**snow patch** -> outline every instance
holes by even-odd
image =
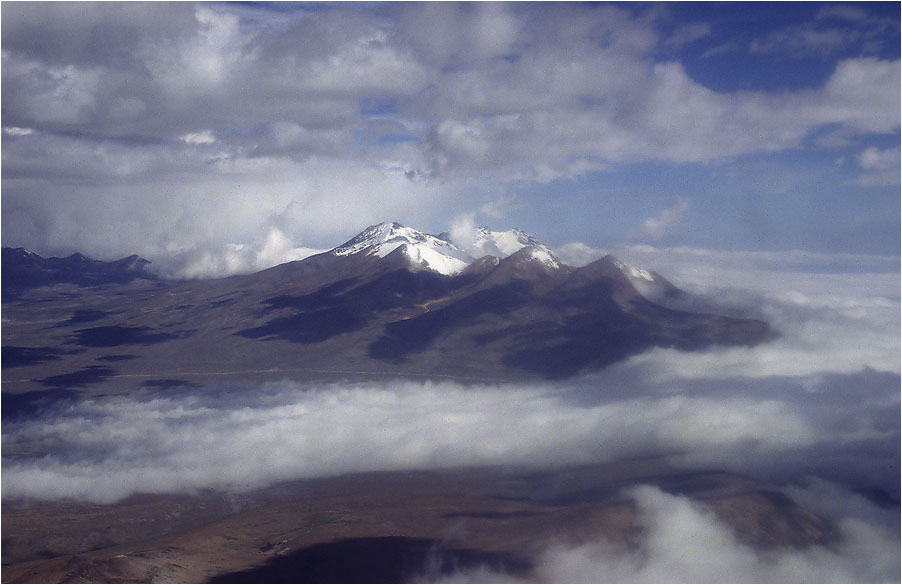
[[[550,252],[545,246],[537,247],[534,246],[530,248],[530,253],[532,258],[539,261],[544,265],[552,269],[556,269],[560,268],[560,263]]]
[[[360,253],[381,257],[385,257],[401,246],[406,246],[404,253],[415,263],[428,269],[447,275],[453,275],[464,269],[472,259],[469,255],[450,242],[402,225],[396,222],[392,223],[385,222],[368,228],[347,243],[331,251],[332,255],[347,256]]]
[[[428,247],[408,244],[404,244],[404,252],[412,262],[445,275],[452,275],[458,273],[468,266],[468,263],[460,259],[445,255],[435,250]]]
[[[629,277],[632,279],[643,280],[650,282],[655,282],[655,277],[650,272],[622,262],[615,259],[614,264]]]
[[[468,242],[454,242],[459,246],[477,257],[489,255],[505,258],[515,253],[524,247],[529,246],[544,248],[546,247],[530,235],[515,228],[507,231],[492,231],[486,227],[477,227],[473,240]]]
[[[406,247],[404,252],[415,264],[445,275],[457,274],[478,258],[489,256],[505,258],[526,247],[531,249],[530,255],[550,269],[559,269],[562,264],[549,248],[530,235],[517,229],[505,231],[492,231],[485,226],[469,230],[464,238],[458,229],[453,236],[444,235],[436,237],[402,225],[396,222],[386,222],[369,227],[349,241],[331,251],[332,255],[345,256],[361,253],[381,257],[385,257],[402,245]]]

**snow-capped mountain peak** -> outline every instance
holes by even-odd
[[[476,236],[471,245],[483,255],[491,255],[503,258],[511,255],[526,246],[544,247],[540,242],[530,235],[516,228],[506,231],[492,231],[486,227],[479,227],[476,231]]]
[[[472,235],[463,237],[459,233],[453,242],[473,257],[477,258],[488,255],[500,258],[505,258],[512,255],[525,247],[535,248],[537,252],[548,265],[556,267],[560,265],[559,261],[551,250],[531,235],[516,228],[506,231],[493,231],[486,227],[477,227]],[[450,237],[444,238],[451,242]]]
[[[428,269],[447,275],[453,275],[458,273],[465,269],[470,262],[444,253],[431,246],[423,244],[401,244],[401,248],[413,264]]]
[[[614,259],[613,264],[622,271],[637,291],[644,297],[655,302],[662,303],[668,302],[682,297],[684,293],[678,288],[659,274],[655,272],[651,272]]]
[[[404,252],[415,265],[448,275],[455,274],[465,268],[471,260],[468,254],[449,241],[407,227],[395,222],[384,222],[368,228],[344,244],[332,250],[331,254],[339,256],[347,256],[360,253],[384,257],[404,245]]]
[[[337,256],[348,256],[361,253],[380,257],[384,257],[403,246],[403,252],[415,266],[448,275],[457,274],[475,260],[485,256],[506,258],[525,248],[530,248],[530,255],[550,269],[558,269],[562,263],[549,248],[530,235],[518,229],[503,231],[493,231],[486,227],[476,228],[474,236],[466,242],[453,242],[447,234],[435,236],[402,225],[396,222],[384,222],[367,228],[349,241],[330,252]]]

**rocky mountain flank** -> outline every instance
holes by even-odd
[[[393,223],[375,225],[331,251],[252,274],[212,280],[175,282],[158,279],[145,270],[145,261],[135,257],[104,264],[81,257],[47,259],[17,250],[3,250],[3,391],[122,391],[130,388],[204,385],[245,378],[288,379],[396,375],[479,380],[559,379],[600,368],[657,346],[695,352],[716,346],[754,345],[774,338],[776,332],[763,321],[672,309],[654,301],[685,294],[659,275],[623,264],[609,255],[579,269],[565,265],[548,248],[521,231],[493,232],[483,228],[464,246]],[[61,264],[84,265],[80,272],[56,267]]]

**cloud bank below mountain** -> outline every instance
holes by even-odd
[[[4,457],[3,497],[74,498],[110,502],[134,493],[256,488],[281,480],[363,471],[480,465],[555,466],[659,455],[685,467],[718,467],[784,481],[811,474],[895,493],[899,469],[898,376],[873,372],[823,377],[703,380],[673,385],[640,382],[631,372],[617,371],[597,377],[585,378],[567,386],[463,387],[450,383],[409,382],[303,387],[287,382],[257,388],[166,396],[122,397],[90,400],[70,405],[40,419],[5,423],[4,446],[8,453],[44,451],[45,456]]]

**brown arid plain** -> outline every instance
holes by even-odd
[[[657,458],[544,471],[504,468],[365,473],[285,483],[246,493],[207,492],[181,496],[133,496],[113,505],[61,502],[45,503],[3,502],[3,582],[367,582],[431,581],[466,570],[489,570],[527,582],[542,579],[533,573],[533,560],[544,548],[601,539],[628,550],[638,532],[635,507],[623,489],[639,484],[653,485],[667,492],[691,497],[737,531],[740,539],[755,548],[796,547],[830,543],[832,526],[764,483],[724,472],[679,472]]]

